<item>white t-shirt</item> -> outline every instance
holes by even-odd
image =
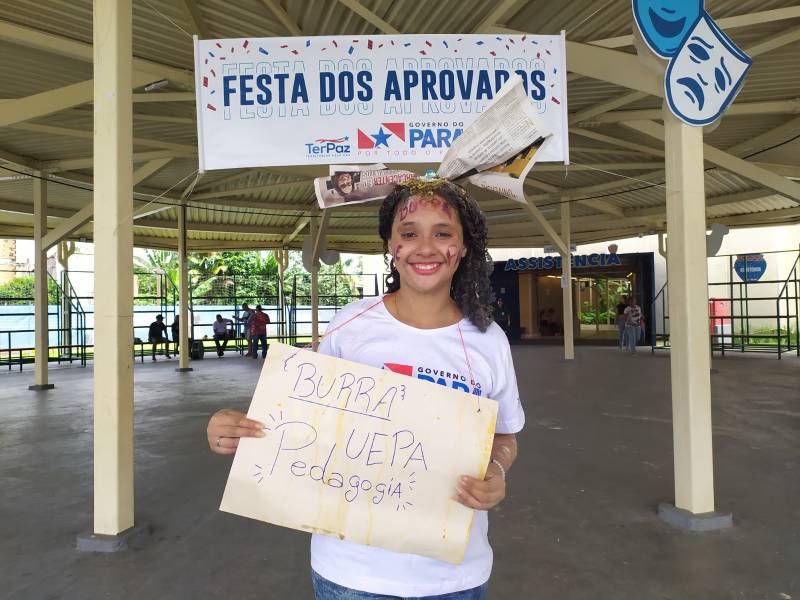
[[[640,325],[641,315],[641,310],[639,306],[635,304],[627,307],[624,312],[626,316],[626,326],[632,326],[637,327]]]
[[[351,304],[339,311],[329,325],[328,332],[350,319],[356,318],[325,337],[319,347],[319,352],[412,376],[493,399],[499,402],[496,433],[516,433],[522,429],[524,421],[510,349],[505,333],[493,322],[483,334],[465,318],[459,323],[464,344],[463,348],[457,325],[434,329],[417,329],[395,319],[377,298],[368,298]],[[493,555],[487,539],[488,521],[487,511],[476,511],[465,557],[460,566],[417,555],[392,551],[314,534],[311,543],[311,566],[320,575],[342,586],[378,594],[406,597],[441,595],[473,588],[487,582],[491,572]],[[476,385],[470,385],[470,370],[465,357],[464,346]],[[374,308],[356,317],[359,313],[376,304]]]

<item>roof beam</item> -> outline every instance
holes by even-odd
[[[707,144],[703,144],[704,159],[747,179],[774,190],[778,193],[800,204],[800,184],[776,174]],[[636,121],[627,123],[628,127],[657,139],[664,140],[664,127],[652,121]]]
[[[663,78],[643,64],[636,55],[566,40],[566,55],[567,69],[571,72],[649,94],[658,97],[664,97]]]
[[[800,40],[800,26],[788,29],[746,49],[745,52],[752,58],[771,51]]]
[[[42,239],[42,244],[45,251],[62,240],[82,227],[92,219],[94,206],[92,201],[76,213],[64,220],[46,234]]]
[[[647,97],[646,93],[638,91],[627,92],[615,97],[577,112],[569,117],[569,124],[572,125],[592,118],[598,115],[608,112],[625,105]]]
[[[305,216],[298,218],[291,232],[285,236],[283,240],[283,244],[287,244],[294,240],[309,223],[311,218],[308,216]]]
[[[342,4],[371,24],[378,29],[382,33],[391,35],[400,33],[400,31],[396,29],[390,24],[378,16],[359,2],[359,0],[337,0]]]
[[[741,215],[734,215],[727,217],[722,217],[714,220],[727,225],[748,225],[752,226],[765,225],[777,225],[786,224],[790,220],[800,218],[800,207],[791,208],[760,212],[760,213]]]
[[[94,81],[90,79],[79,83],[69,85],[21,98],[8,100],[3,103],[3,109],[0,113],[0,127],[7,126],[64,110],[93,100]],[[150,76],[135,72],[132,76],[134,88],[150,81]]]
[[[736,103],[730,106],[725,112],[726,117],[733,116],[767,114],[800,114],[800,99],[792,99],[790,100],[772,101],[745,103]],[[599,115],[587,120],[591,123],[612,123],[636,120],[663,120],[663,113],[661,109],[645,109],[643,110],[613,111]]]
[[[295,229],[291,227],[215,223],[195,222],[187,223],[187,230],[223,233],[247,233],[267,235],[291,235]],[[377,234],[373,228],[328,228],[328,235],[351,237],[373,237]],[[160,219],[143,218],[135,222],[135,227],[140,227],[166,229],[177,229],[177,221]]]
[[[17,165],[17,166],[40,170],[40,162],[30,157],[19,155],[3,149],[0,149],[0,160]]]
[[[158,158],[149,161],[134,171],[133,176],[133,185],[134,187],[148,178],[167,165],[172,159],[172,157],[166,157],[164,158]]]
[[[57,135],[86,139],[93,139],[94,135],[92,131],[69,128],[31,123],[16,123],[10,126],[11,128],[38,133]],[[134,145],[146,146],[188,152],[196,151],[196,147],[188,144],[183,144],[145,138],[134,137],[132,140]]]
[[[283,8],[279,4],[276,0],[261,0],[261,3],[270,10],[282,25],[294,36],[302,36],[304,33],[297,24]]]
[[[76,169],[85,169],[93,167],[94,161],[92,156],[87,156],[70,159],[65,159],[49,161],[42,161],[41,166],[42,170],[50,172],[55,172]],[[169,158],[190,157],[196,155],[196,150],[189,152],[181,152],[173,150],[156,150],[147,152],[139,152],[133,154],[133,162],[142,162],[160,158]]]
[[[575,127],[570,127],[569,132],[587,138],[592,139],[624,148],[664,158],[664,151],[652,147],[605,135],[597,132]]]
[[[608,202],[602,200],[589,199],[585,200],[579,200],[576,202],[590,207],[603,213],[618,217],[623,216],[622,209]],[[533,187],[537,187],[549,193],[551,197],[563,197],[567,189],[528,178],[524,184]]]
[[[220,199],[216,198],[205,198],[199,199],[193,195],[190,202],[196,204],[215,204],[223,206],[246,208],[272,210],[278,210],[302,212],[308,211],[314,206],[310,201],[304,204],[298,203],[264,201],[233,198]]]
[[[570,251],[559,235],[547,220],[545,216],[530,198],[526,198],[526,203],[524,207],[539,225],[552,244],[558,248],[559,252],[563,255],[569,255]]]
[[[297,180],[299,181],[286,182],[249,187],[250,188],[241,188],[229,190],[203,192],[194,196],[192,200],[198,200],[227,197],[232,196],[242,196],[250,194],[256,194],[268,192],[276,192],[296,188],[300,185],[306,186],[310,186],[313,182],[309,180]]]
[[[789,165],[769,163],[753,163],[774,173],[781,175],[788,178],[800,180],[800,166],[796,165]]]
[[[91,63],[93,62],[93,49],[91,44],[64,37],[0,20],[0,40],[9,42],[26,47],[32,48]],[[173,83],[185,89],[194,90],[194,77],[190,70],[185,70],[134,57],[133,61],[134,75],[144,74],[145,82],[138,84],[134,83],[134,88],[158,79],[168,79]]]
[[[727,30],[800,17],[800,6],[790,6],[790,7],[774,9],[718,19],[715,20],[716,24],[723,30]],[[610,48],[617,48],[633,45],[633,35],[624,35],[611,38],[601,39],[588,42],[590,44]]]
[[[134,93],[131,100],[135,103],[169,102],[195,102],[195,96],[194,92],[144,92],[142,93]]]
[[[663,162],[612,162],[608,163],[593,163],[587,164],[571,163],[567,166],[565,165],[552,163],[538,164],[535,167],[535,171],[540,173],[545,172],[557,172],[562,173],[566,171],[572,172],[577,171],[618,170],[625,171],[651,170],[663,166]]]
[[[4,212],[8,212],[25,215],[34,215],[33,203],[29,204],[10,200],[0,199],[0,211]],[[73,210],[48,206],[47,218],[67,218],[73,216],[74,212]]]
[[[776,195],[774,191],[764,188],[758,188],[756,189],[710,197],[706,197],[706,208],[726,204],[730,204],[761,199]],[[666,218],[666,205],[648,207],[636,209],[629,209],[625,210],[625,219],[631,219],[661,217]]]
[[[800,131],[800,117],[796,117],[774,128],[760,134],[753,138],[748,139],[726,149],[728,153],[735,155],[747,154],[748,152],[757,151],[769,146],[777,140],[786,136],[795,135]]]
[[[316,229],[316,235],[313,241],[312,250],[312,257],[310,263],[317,266],[327,235],[330,223],[331,212],[327,210],[322,212],[319,225]]]

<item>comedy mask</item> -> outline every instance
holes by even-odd
[[[676,54],[688,33],[699,19],[703,10],[703,0],[633,0],[633,13],[637,24],[642,36],[652,51],[663,58],[669,58]]]

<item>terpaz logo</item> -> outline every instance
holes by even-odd
[[[311,142],[305,144],[307,154],[315,156],[351,154],[351,145],[347,136],[336,138],[319,138]]]

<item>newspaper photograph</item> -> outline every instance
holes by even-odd
[[[541,137],[501,164],[471,176],[467,180],[477,187],[493,191],[512,200],[524,204],[526,203],[523,187],[525,179],[543,150],[553,137],[548,135],[545,139]]]
[[[328,177],[314,179],[315,194],[320,208],[324,209],[347,204],[353,204],[382,199],[394,190],[395,186],[418,176],[413,172],[401,170],[388,170],[354,171],[350,169],[335,171]]]
[[[504,163],[540,140],[552,135],[542,127],[535,108],[525,92],[521,77],[515,73],[503,86],[484,112],[455,140],[444,157],[438,171],[438,176],[451,181],[480,172]]]

